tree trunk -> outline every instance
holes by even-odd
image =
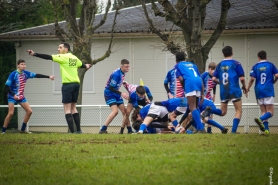
[[[83,84],[84,78],[86,71],[87,70],[83,68],[79,68],[78,70],[78,74],[80,81],[80,85],[79,94],[77,102],[77,105],[82,105],[82,98],[83,94],[82,96],[83,88]],[[79,112],[80,118],[81,120],[81,116],[82,112],[81,107],[78,107],[77,110]]]

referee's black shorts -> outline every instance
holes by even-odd
[[[79,93],[80,84],[78,83],[64,83],[62,86],[62,103],[77,103],[77,101]]]

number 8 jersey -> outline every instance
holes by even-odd
[[[277,69],[274,64],[268,61],[264,60],[262,60],[254,65],[250,73],[250,76],[256,79],[254,90],[255,89],[256,100],[257,99],[265,98],[269,97],[273,97],[275,96],[274,91],[274,75],[278,73]]]
[[[214,73],[214,77],[218,78],[219,79],[220,89],[220,97],[221,101],[234,99],[238,99],[242,97],[242,92],[239,83],[239,79],[240,77],[244,77],[244,71],[242,67],[241,63],[233,59],[224,59],[218,64]]]

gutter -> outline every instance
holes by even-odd
[[[34,40],[60,40],[54,35],[0,35],[0,41],[20,41],[29,40],[27,41]],[[222,34],[223,35],[235,35],[256,34],[278,34],[278,28],[268,28],[266,29],[236,29],[224,30]],[[154,37],[158,37],[157,35],[150,32],[129,32],[127,33],[116,33],[114,34],[114,38],[132,38],[137,37],[135,38]],[[93,37],[95,39],[110,38],[111,34],[109,33],[95,33]],[[214,30],[203,30],[203,36],[208,36],[212,34]],[[176,31],[173,33],[180,35],[182,35],[182,31]]]

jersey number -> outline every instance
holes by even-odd
[[[224,85],[227,85],[229,83],[228,80],[228,75],[229,77],[228,73],[224,72],[222,75],[223,80],[222,81]]]
[[[266,80],[266,73],[262,73],[260,77],[261,77],[261,84],[264,84]]]
[[[195,77],[197,77],[197,74],[194,68],[188,68],[194,72]]]

